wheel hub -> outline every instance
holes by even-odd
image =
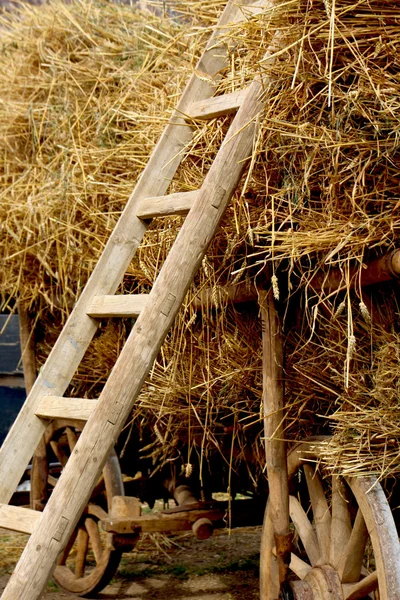
[[[295,600],[343,600],[342,586],[338,575],[335,569],[327,565],[315,567],[305,576],[304,580],[292,582],[292,586]]]

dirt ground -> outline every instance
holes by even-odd
[[[259,548],[261,533],[261,527],[247,527],[229,531],[217,531],[209,540],[199,541],[189,534],[168,538],[157,536],[147,536],[135,551],[124,554],[117,574],[107,588],[93,598],[100,600],[155,600],[256,600],[258,595]],[[26,541],[26,536],[1,530],[0,535],[1,548],[0,559],[0,592],[3,590]],[[52,582],[43,596],[44,600],[71,600],[77,596],[65,593]]]

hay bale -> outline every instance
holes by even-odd
[[[260,329],[256,307],[207,309],[200,317],[193,308],[193,297],[208,287],[217,299],[217,286],[240,282],[249,287],[273,274],[287,333],[286,393],[289,410],[287,436],[296,438],[328,427],[327,414],[336,435],[325,456],[330,466],[352,473],[365,472],[360,462],[379,473],[396,473],[400,466],[392,440],[400,422],[396,412],[396,385],[377,376],[390,363],[393,374],[398,366],[382,348],[395,348],[398,325],[395,300],[390,288],[361,290],[360,277],[364,264],[396,247],[398,235],[399,104],[398,59],[400,10],[387,0],[352,2],[344,0],[333,9],[329,2],[310,5],[284,2],[221,33],[231,61],[215,93],[243,89],[258,71],[267,73],[271,82],[264,92],[268,98],[248,170],[227,211],[174,326],[166,340],[132,415],[135,422],[144,423],[154,439],[147,452],[157,466],[173,455],[185,465],[193,451],[221,448],[220,437],[230,432],[229,461],[246,462],[254,482],[262,474]],[[5,242],[1,289],[4,300],[18,294],[41,311],[54,312],[55,329],[63,321],[85,282],[199,54],[222,3],[174,2],[179,18],[174,22],[119,6],[79,2],[66,6],[51,4],[43,11],[24,9],[23,17],[10,21],[0,60],[0,124],[2,152],[1,223]],[[148,292],[180,227],[181,217],[154,220],[120,288],[126,292]],[[198,189],[232,117],[194,123],[195,134],[171,187],[171,192]],[[99,393],[130,327],[131,323],[102,326],[71,388],[76,395]],[[316,274],[336,269],[343,280],[336,291],[314,285]],[[281,47],[274,62],[261,60],[276,28],[281,31]],[[379,391],[387,385],[393,390],[388,403]],[[382,423],[377,443],[368,445]],[[40,348],[43,358],[49,348],[46,340]],[[385,303],[384,319],[378,317],[381,303]]]

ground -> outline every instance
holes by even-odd
[[[154,599],[161,600],[255,600],[258,596],[258,577],[259,551],[261,527],[247,527],[229,531],[217,531],[209,540],[199,541],[190,534],[186,534],[170,538],[151,536],[144,540],[138,551],[124,554],[118,573],[108,587],[95,597],[99,600],[150,600]],[[0,593],[4,588],[26,541],[27,536],[0,530]],[[43,598],[47,600],[73,600],[76,596],[62,592],[51,582]]]

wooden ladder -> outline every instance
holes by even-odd
[[[63,549],[71,536],[106,460],[129,414],[206,251],[252,152],[257,117],[264,103],[263,83],[256,78],[246,90],[212,98],[216,87],[211,83],[228,64],[227,52],[219,40],[221,30],[255,12],[263,10],[267,3],[242,0],[240,4],[228,3],[197,66],[197,71],[207,74],[211,78],[192,76],[179,102],[132,194],[81,296],[36,381],[0,452],[0,527],[32,534],[2,596],[3,600],[34,600],[40,597]],[[50,421],[55,418],[71,418],[88,421],[43,512],[7,505]],[[138,317],[98,400],[67,398],[63,396],[97,329],[100,317]],[[133,256],[142,239],[151,218],[178,213],[188,215],[149,295],[114,295]],[[211,118],[235,111],[236,115],[201,188],[194,192],[164,195],[182,159],[185,148],[194,133],[187,119]]]

